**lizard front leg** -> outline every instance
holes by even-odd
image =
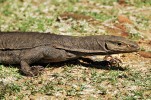
[[[21,66],[21,70],[25,75],[30,76],[35,76],[39,74],[41,72],[42,68],[43,67],[38,66],[30,67],[29,64],[36,62],[46,63],[53,62],[58,62],[67,60],[67,55],[65,51],[63,50],[59,50],[49,46],[39,46],[41,47],[37,47],[29,50],[29,49],[23,51],[20,58],[21,59],[20,64]]]
[[[30,67],[30,63],[31,64],[35,62],[37,62],[44,57],[43,53],[43,49],[42,49],[38,47],[36,48],[25,50],[23,50],[20,57],[21,72],[24,72],[22,73],[28,76],[36,76],[40,74],[43,69],[41,66],[34,66]]]

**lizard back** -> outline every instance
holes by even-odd
[[[28,49],[36,47],[41,46],[49,45],[53,47],[66,50],[82,52],[100,52],[103,48],[104,47],[97,43],[96,38],[97,36],[92,37],[94,36],[79,37],[75,36],[59,35],[47,33],[29,32],[0,32],[0,50],[9,50],[24,49]],[[98,46],[99,45],[101,46]]]

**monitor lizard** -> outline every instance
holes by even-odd
[[[20,64],[21,68],[20,69],[25,75],[30,76],[34,76],[38,74],[38,70],[40,70],[40,68],[36,67],[30,67],[30,64],[37,62],[45,63],[67,61],[67,60],[76,59],[80,57],[86,56],[99,55],[115,54],[122,53],[127,53],[134,52],[138,51],[139,47],[136,43],[127,39],[123,37],[117,36],[107,35],[103,35],[83,36],[78,36],[58,35],[50,33],[29,32],[0,32],[0,63],[5,64]]]

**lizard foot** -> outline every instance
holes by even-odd
[[[31,71],[33,75],[31,76],[36,76],[41,75],[44,70],[45,69],[41,66],[32,66],[31,69]]]
[[[105,56],[103,60],[110,62],[108,64],[109,67],[114,66],[120,67],[122,63],[122,61],[116,57],[115,58],[110,55],[106,55],[108,56]]]
[[[32,76],[30,77],[40,75],[44,68],[41,66],[36,66],[30,67],[28,63],[24,61],[21,61],[21,72],[26,75],[28,76]]]

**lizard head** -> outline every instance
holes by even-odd
[[[128,39],[124,38],[125,37],[113,36],[108,36],[107,38],[106,36],[105,43],[105,48],[108,52],[109,53],[113,53],[111,54],[116,53],[124,53],[135,52],[139,50],[139,47],[137,43]]]

